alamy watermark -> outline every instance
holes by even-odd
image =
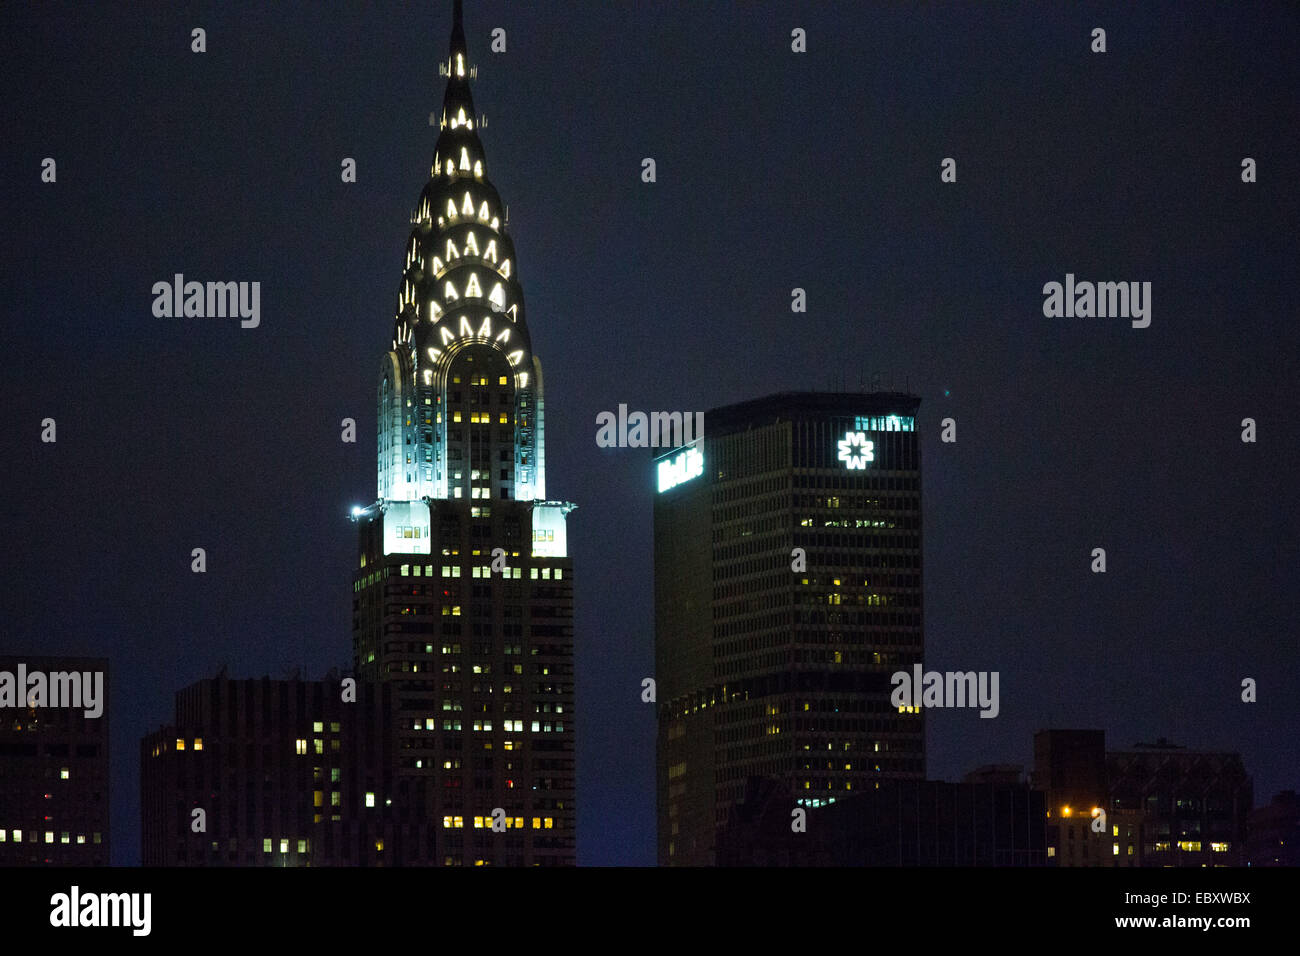
[[[256,328],[260,323],[260,282],[213,282],[185,281],[183,274],[175,274],[173,282],[159,281],[153,285],[153,315],[160,318],[199,317],[240,317],[242,328]]]
[[[923,664],[915,663],[911,672],[899,671],[892,675],[891,684],[895,686],[890,699],[895,707],[924,707],[928,708],[981,707],[980,718],[995,718],[999,712],[999,672],[923,672]]]
[[[1075,281],[1074,273],[1067,273],[1063,284],[1052,280],[1043,286],[1043,315],[1050,318],[1059,317],[1103,318],[1114,317],[1131,318],[1133,328],[1147,328],[1151,322],[1151,281],[1111,282]]]
[[[597,431],[596,442],[599,447],[675,447],[691,444],[704,436],[704,412],[628,412],[626,404],[619,404],[617,414],[604,410],[596,416]]]
[[[49,919],[51,926],[58,928],[99,927],[131,927],[134,936],[148,936],[151,931],[151,892],[120,893],[82,893],[78,885],[72,885],[67,893],[55,893],[50,897],[51,911]]]
[[[28,671],[25,664],[19,663],[15,672],[0,669],[0,708],[25,707],[82,708],[84,716],[91,719],[101,717],[103,710],[103,671],[53,671],[48,673],[41,671]]]

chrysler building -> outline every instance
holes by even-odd
[[[501,197],[491,181],[470,88],[477,69],[469,61],[460,0],[455,0],[449,54],[439,67],[446,81],[429,175],[412,212],[389,350],[382,358],[378,381],[378,499],[352,513],[360,532],[352,620],[354,664],[360,680],[393,684],[395,788],[432,820],[439,845],[431,855],[446,865],[570,865],[575,862],[572,583],[565,518],[575,505],[546,497],[543,378],[527,324],[520,269]]]

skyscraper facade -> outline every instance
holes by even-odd
[[[108,660],[101,658],[34,656],[0,656],[0,866],[107,866],[110,860],[109,827],[110,791],[109,769]]]
[[[407,781],[396,780],[390,687],[383,684],[363,684],[354,699],[344,700],[339,680],[231,680],[222,675],[197,682],[176,694],[175,720],[141,739],[142,863],[146,866],[394,866],[441,865],[437,827]]]
[[[1136,744],[1127,750],[1107,750],[1102,730],[1040,730],[1034,737],[1035,758],[1034,785],[1047,793],[1048,862],[1061,867],[1088,866],[1183,867],[1244,865],[1247,860],[1247,820],[1253,805],[1253,783],[1238,753],[1192,750],[1160,739],[1154,744]]]
[[[565,865],[575,863],[572,565],[567,553],[566,518],[575,505],[546,498],[543,372],[530,340],[518,264],[501,198],[490,180],[469,85],[477,70],[469,64],[460,0],[456,0],[449,56],[441,67],[446,83],[430,177],[412,213],[391,343],[378,376],[378,501],[352,514],[360,533],[354,586],[353,659],[360,679],[394,684],[397,775],[425,797],[439,826],[440,854],[448,862],[467,864]]]
[[[717,835],[753,777],[778,780],[791,807],[818,808],[887,779],[924,779],[924,733],[921,709],[891,705],[891,674],[920,661],[923,652],[920,451],[915,428],[918,397],[897,393],[851,394],[783,393],[705,413],[704,439],[662,455],[654,462],[655,612],[658,736],[657,747],[658,855],[661,865],[714,865]]]

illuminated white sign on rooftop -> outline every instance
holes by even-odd
[[[704,463],[702,451],[697,447],[689,447],[670,458],[660,461],[657,466],[658,492],[662,493],[685,482],[703,474]]]

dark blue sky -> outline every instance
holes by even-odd
[[[1297,781],[1297,404],[1297,57],[1300,11],[1294,4],[1003,4],[466,2],[466,23],[489,175],[508,204],[534,346],[546,369],[548,493],[580,504],[569,520],[575,571],[580,863],[654,862],[654,720],[638,689],[652,669],[651,473],[643,452],[596,447],[595,416],[604,409],[701,410],[782,390],[905,384],[922,397],[927,667],[1000,671],[1001,716],[938,710],[928,716],[928,773],[953,780],[980,763],[1030,762],[1035,728],[1105,727],[1112,747],[1156,738],[1242,752],[1260,803]],[[174,691],[229,664],[231,676],[317,675],[350,659],[351,506],[375,498],[375,377],[388,343],[410,212],[429,172],[451,3],[9,3],[1,14],[4,363],[4,653],[88,653],[112,659],[114,862],[139,862],[138,738],[172,718]],[[261,281],[261,327],[244,331],[235,319],[155,319],[150,287],[178,272],[200,280]],[[1041,286],[1070,272],[1083,279],[1152,282],[1152,323],[1043,317]],[[958,444],[939,443],[939,419],[957,418]],[[1239,702],[1244,676],[1259,679],[1259,703]],[[1089,573],[1089,552],[1106,547],[1109,573]],[[358,420],[358,444],[339,442],[341,418]],[[508,53],[488,52],[489,31],[506,28]],[[44,417],[58,420],[58,444],[38,442]],[[58,160],[58,184],[39,182],[43,157]],[[1258,183],[1240,182],[1241,157],[1258,160]],[[207,548],[208,574],[189,572],[194,546]],[[807,30],[808,54],[790,53],[791,28]],[[1238,440],[1245,416],[1258,419],[1258,444]],[[789,311],[794,286],[808,290],[808,314]],[[957,158],[958,183],[940,183],[939,163]],[[342,157],[357,159],[358,183],[340,182]],[[640,182],[641,158],[657,160],[658,183]],[[1095,26],[1107,29],[1107,54],[1088,51]],[[194,26],[206,28],[208,53],[189,52]]]

